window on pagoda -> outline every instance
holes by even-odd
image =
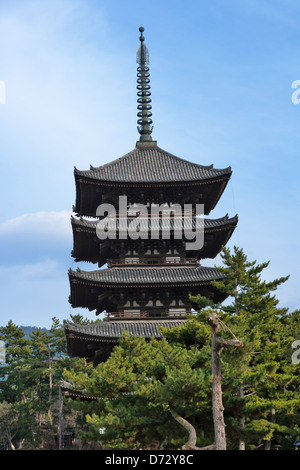
[[[146,263],[147,264],[151,265],[155,265],[160,264],[160,258],[147,258]]]
[[[128,257],[126,258],[125,259],[125,264],[139,264],[139,260],[140,261],[138,257]]]
[[[124,314],[137,315],[139,315],[141,312],[141,310],[139,309],[124,309]]]
[[[176,308],[169,308],[169,314],[173,314],[171,315],[176,316],[178,315],[179,316],[183,314],[186,314],[186,308],[180,307]]]
[[[176,256],[170,257],[171,256],[167,256],[166,259],[166,263],[169,264],[173,264],[180,263],[180,257]]]

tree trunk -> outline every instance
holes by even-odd
[[[59,414],[58,433],[58,438],[59,450],[62,450],[63,443],[62,442],[62,416],[63,402],[61,390],[61,385],[59,385]]]
[[[240,419],[240,429],[243,430],[244,430],[245,426],[245,416],[242,416]],[[245,450],[245,441],[241,439],[239,441],[239,450]],[[244,397],[244,387],[242,386],[240,386],[240,396],[241,398]]]
[[[52,397],[53,381],[52,362],[51,353],[50,344],[48,344],[48,357],[49,375],[49,398],[48,415],[50,424],[52,425],[53,419],[52,421],[51,407]]]
[[[245,450],[245,441],[241,439],[239,441],[239,450]],[[243,417],[240,420],[240,428],[243,429],[244,429],[245,425],[245,416],[241,416]]]
[[[16,450],[12,440],[13,438],[9,432],[7,435],[7,437],[9,444],[10,450]]]
[[[267,441],[265,441],[264,450],[271,450],[272,445],[272,441],[271,439]],[[272,406],[271,411],[271,423],[275,423],[276,419],[275,410]]]
[[[225,425],[223,413],[224,409],[222,401],[221,375],[220,360],[221,346],[217,339],[218,325],[211,324],[212,340],[212,373],[213,377],[212,394],[213,420],[214,424],[215,442],[216,450],[226,450],[226,442]]]
[[[211,327],[211,338],[212,360],[212,373],[213,377],[212,396],[213,415],[215,438],[215,442],[216,450],[226,450],[226,440],[224,416],[223,414],[224,410],[222,399],[221,372],[221,363],[220,358],[222,346],[233,346],[238,347],[243,346],[243,343],[235,338],[231,340],[224,339],[218,335],[219,327],[219,315],[215,312],[211,312],[208,316],[208,322]]]
[[[239,315],[238,302],[238,281],[236,277],[235,282],[235,288],[234,292],[235,302],[235,311],[237,316]],[[245,450],[245,441],[241,439],[239,439],[239,450]],[[243,430],[245,426],[245,416],[242,416],[240,419],[240,428]],[[244,395],[244,390],[242,385],[240,388],[240,397],[243,397]]]

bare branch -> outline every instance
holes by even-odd
[[[243,342],[238,340],[227,340],[223,338],[218,336],[216,339],[218,343],[222,345],[229,346],[241,347],[243,346]]]
[[[216,448],[214,444],[208,446],[202,447],[201,448],[196,446],[196,431],[194,427],[194,426],[181,416],[174,410],[170,407],[169,410],[174,419],[186,429],[189,435],[188,441],[183,447],[182,445],[182,450],[213,450]]]
[[[169,408],[169,410],[174,419],[186,429],[189,435],[188,441],[187,445],[194,448],[196,445],[196,432],[194,426],[185,419],[179,415],[176,411],[171,408]]]

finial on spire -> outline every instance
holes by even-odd
[[[140,27],[139,30],[141,32],[140,39],[141,42],[144,41],[144,37],[142,33],[144,32],[144,28],[142,27]]]
[[[137,68],[138,74],[137,72],[138,105],[137,107],[139,112],[137,114],[138,118],[138,132],[141,134],[140,141],[147,142],[151,142],[152,140],[151,134],[153,129],[151,115],[152,117],[151,106],[150,78],[149,67],[149,53],[147,48],[144,43],[145,38],[143,37],[144,28],[140,26],[139,30],[141,34],[139,39],[141,43],[137,49],[137,62],[140,66]]]

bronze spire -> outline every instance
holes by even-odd
[[[150,83],[149,62],[149,53],[144,41],[144,35],[143,37],[144,28],[140,26],[139,30],[141,34],[139,39],[141,43],[137,49],[137,56],[136,60],[139,65],[137,69],[137,83],[138,107],[137,105],[138,111],[137,115],[138,117],[138,126],[137,128],[140,135],[140,142],[151,142],[152,140],[151,134],[153,129],[151,116],[152,116],[151,108],[152,110],[151,101]]]

